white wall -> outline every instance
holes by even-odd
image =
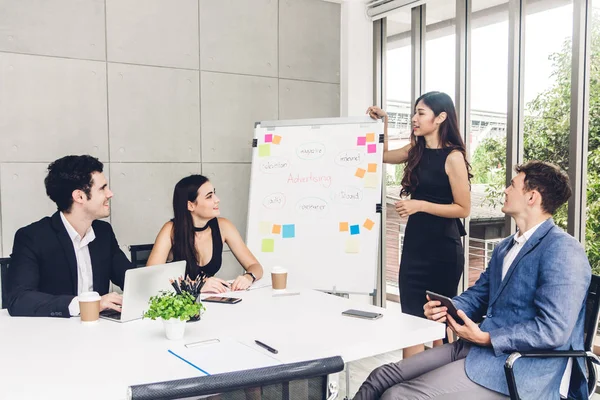
[[[341,7],[341,86],[340,90],[341,96],[341,116],[352,116],[363,115],[373,101],[373,23],[366,15],[364,0],[347,0],[342,2]]]

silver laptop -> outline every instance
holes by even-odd
[[[170,291],[174,290],[169,280],[184,276],[186,263],[185,261],[179,261],[163,264],[126,270],[123,292],[123,300],[121,312],[110,310],[105,310],[100,313],[100,317],[118,322],[126,322],[142,318],[143,313],[148,309],[148,304],[150,297],[157,295],[161,290]]]

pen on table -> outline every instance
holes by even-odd
[[[278,352],[279,351],[271,347],[264,343],[257,340],[255,340],[255,343],[260,346],[264,348],[270,352],[274,354],[277,354]]]

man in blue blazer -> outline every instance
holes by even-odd
[[[534,161],[515,167],[517,173],[506,190],[503,211],[514,219],[518,229],[517,233],[503,240],[495,249],[488,267],[473,287],[453,299],[464,325],[458,324],[438,301],[429,301],[424,306],[424,313],[427,318],[448,324],[461,340],[429,350],[397,363],[384,365],[373,371],[360,388],[355,399],[428,399],[432,398],[455,399],[507,399],[508,391],[503,368],[507,358],[512,352],[544,349],[567,350],[583,350],[585,299],[591,276],[591,269],[584,250],[578,241],[553,224],[552,215],[571,195],[568,177],[555,166],[544,162]],[[525,358],[515,364],[514,370],[521,399],[560,399],[561,395],[579,399],[587,398],[586,370],[582,359],[548,358],[541,359]]]
[[[118,293],[108,293],[110,281],[123,288],[125,271],[133,266],[120,249],[110,224],[99,219],[109,217],[110,211],[109,201],[113,195],[103,173],[103,164],[93,156],[65,156],[50,164],[45,182],[47,195],[57,204],[58,211],[51,217],[46,217],[16,231],[7,277],[8,297],[8,310],[11,316],[38,316],[66,318],[79,315],[78,295],[84,292],[95,291],[101,295],[100,310],[109,308],[119,311],[123,299]]]

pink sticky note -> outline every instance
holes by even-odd
[[[274,135],[270,134],[265,134],[265,143],[271,143],[272,141],[272,136]]]
[[[377,151],[377,149],[376,144],[369,144],[367,147],[367,153],[376,153]]]
[[[366,137],[358,137],[357,140],[357,145],[360,146],[364,146],[366,143]]]

